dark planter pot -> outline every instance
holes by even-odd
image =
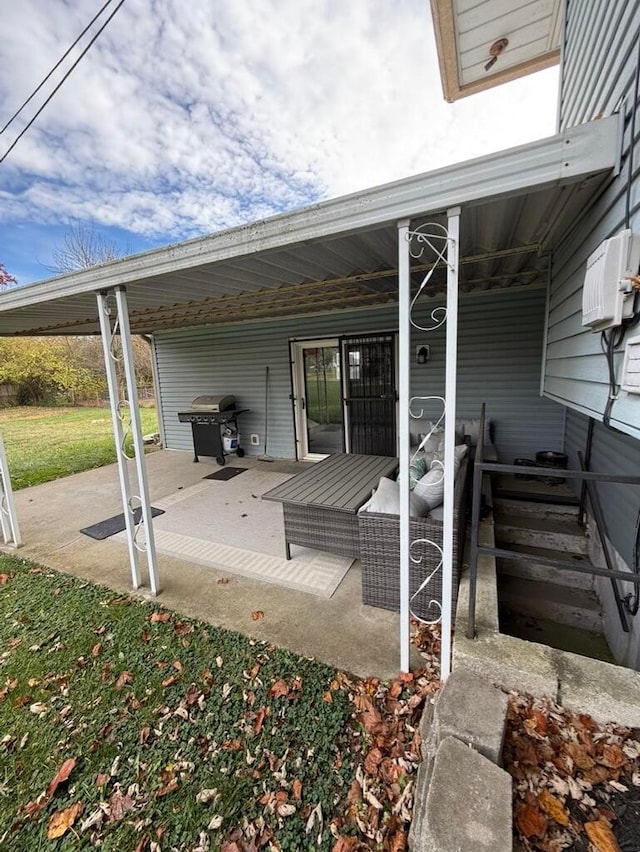
[[[553,469],[566,470],[568,466],[568,456],[563,453],[552,451],[541,451],[536,454],[536,466]],[[550,485],[557,485],[565,483],[565,478],[554,476],[545,476],[538,479]]]

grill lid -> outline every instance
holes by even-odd
[[[235,407],[235,395],[200,395],[193,400],[190,408],[194,411],[200,411],[219,412],[231,409]]]

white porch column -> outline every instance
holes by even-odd
[[[141,584],[138,550],[146,552],[150,587],[153,594],[158,594],[156,554],[146,472],[142,435],[125,288],[120,287],[115,289],[116,310],[113,325],[111,319],[112,310],[108,304],[109,292],[97,292],[98,307],[116,448],[123,508],[125,519],[133,588],[138,589]],[[130,415],[138,489],[138,494],[132,493],[128,464],[129,459],[125,449],[126,433],[123,422],[124,412],[127,408]],[[117,357],[113,347],[118,330],[120,334],[126,385],[126,399],[121,402],[115,366]],[[145,544],[139,544],[137,538],[143,528],[145,533]],[[136,525],[134,512],[139,506],[141,513],[140,521]]]
[[[447,247],[447,310],[446,335],[445,415],[445,446],[443,544],[441,671],[441,680],[445,682],[451,671],[452,606],[454,486],[455,429],[457,380],[458,293],[459,241],[460,208],[456,207],[447,211],[448,222],[447,227],[448,236]]]
[[[0,432],[0,526],[5,544],[18,548],[22,544],[14,501],[8,465],[2,436]]]
[[[410,370],[410,339],[411,335],[410,312],[411,299],[409,230],[410,220],[402,220],[397,223],[398,231],[399,315],[399,443],[400,465],[400,667],[403,672],[409,671],[410,644],[409,553],[409,466],[410,442],[409,438]]]

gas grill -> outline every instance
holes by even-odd
[[[224,396],[200,396],[193,400],[190,411],[178,412],[178,421],[191,424],[194,450],[194,462],[198,462],[200,456],[215,457],[219,465],[225,465],[225,449],[222,430],[228,433],[228,441],[232,446],[235,435],[235,446],[231,451],[236,453],[238,457],[244,457],[244,451],[239,445],[238,432],[236,418],[250,410],[236,408],[235,396],[230,395]]]

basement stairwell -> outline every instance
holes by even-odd
[[[518,552],[524,558],[497,558],[499,614],[501,630],[513,636],[608,662],[615,662],[603,634],[602,613],[592,576],[545,564],[545,559],[570,561],[581,567],[589,565],[587,537],[584,528],[578,524],[578,502],[573,500],[567,488],[557,492],[558,501],[551,487],[544,496],[536,493],[534,500],[515,499],[511,496],[502,497],[498,488],[493,503],[496,547]]]

